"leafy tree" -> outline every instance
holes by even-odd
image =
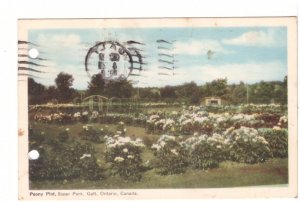
[[[57,89],[57,98],[59,102],[68,102],[72,101],[73,96],[75,92],[75,90],[70,87],[74,84],[73,83],[74,79],[72,75],[62,72],[60,72],[57,76],[55,80],[56,85]]]
[[[57,88],[54,86],[50,86],[46,89],[45,96],[47,100],[48,101],[52,101],[57,99]]]
[[[168,86],[166,86],[160,90],[161,97],[167,99],[176,99],[177,97],[176,92],[175,94],[176,87]]]
[[[189,82],[191,83],[186,83],[178,87],[175,93],[176,93],[177,97],[182,98],[190,103],[195,104],[199,103],[200,96],[200,92],[199,88],[195,82]]]
[[[41,104],[45,102],[45,99],[44,95],[45,91],[45,86],[41,84],[36,82],[33,78],[28,78],[28,94],[29,98],[28,99],[29,105],[37,104]]]
[[[282,102],[282,103],[287,104],[288,92],[288,77],[286,76],[285,75],[284,80],[282,86],[282,99],[283,97]]]
[[[211,82],[206,83],[204,87],[206,96],[218,96],[224,98],[228,92],[227,78],[223,79],[218,79],[214,80]]]
[[[139,88],[139,94],[140,98],[145,99],[147,99],[149,101],[156,101],[160,100],[161,97],[160,90],[159,88]]]
[[[125,80],[121,80],[119,81],[110,81],[106,84],[105,89],[105,95],[109,97],[126,98],[130,98],[132,95],[134,90],[132,85],[129,81]]]
[[[231,89],[229,93],[230,101],[234,104],[246,103],[247,101],[247,87],[248,89],[247,85],[246,85],[242,82],[241,82],[237,85],[232,85],[230,89]]]
[[[88,84],[88,88],[87,93],[89,95],[99,95],[104,94],[105,82],[101,74],[96,74],[92,76],[91,80]]]
[[[273,96],[272,97],[273,88],[272,84],[269,82],[262,81],[259,83],[255,84],[251,86],[251,89],[249,97],[249,101],[255,103],[270,103],[271,100]]]

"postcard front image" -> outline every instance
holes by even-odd
[[[159,198],[163,196],[152,194],[164,188],[166,198],[175,198],[183,195],[188,198],[217,197],[296,196],[297,157],[296,88],[292,85],[297,82],[296,73],[295,18],[243,18],[211,19],[191,18],[163,19],[101,19],[19,20],[18,57],[19,113],[19,172],[20,198],[29,199],[47,198],[52,199]]]

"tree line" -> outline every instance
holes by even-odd
[[[207,97],[220,97],[226,104],[257,103],[274,103],[287,104],[287,76],[284,77],[283,81],[271,81],[269,82],[263,81],[252,84],[246,84],[242,81],[238,84],[229,84],[226,78],[217,79],[199,86],[194,82],[188,82],[181,85],[173,86],[156,87],[134,88],[131,82],[127,80],[113,81],[105,81],[100,74],[93,75],[86,90],[77,90],[72,87],[74,79],[72,75],[62,72],[57,75],[54,81],[56,84],[47,87],[37,82],[32,78],[28,78],[28,84],[29,104],[43,104],[51,102],[64,103],[70,103],[76,98],[86,97],[92,95],[102,95],[110,98],[114,97],[119,98],[138,98],[155,102],[161,101],[172,102],[177,101],[189,104],[197,104],[204,100]]]

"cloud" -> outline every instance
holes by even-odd
[[[207,65],[199,67],[200,66],[194,66],[187,69],[182,69],[182,74],[186,75],[181,80],[192,80],[198,83],[202,83],[209,82],[215,79],[222,78],[227,78],[229,83],[237,83],[241,81],[248,83],[253,83],[258,82],[263,80],[266,81],[283,80],[283,79],[287,72],[286,66],[282,63],[278,61],[274,61],[270,62],[265,62],[259,63],[255,62],[247,63],[238,63],[219,65],[217,66]]]
[[[261,81],[269,81],[282,80],[287,73],[287,69],[285,65],[279,61],[273,61],[269,62],[264,62],[236,63],[220,65],[212,66],[214,65],[194,66],[187,67],[185,68],[175,69],[173,76],[171,72],[167,72],[172,76],[165,76],[157,74],[162,71],[160,69],[154,66],[149,67],[149,69],[143,73],[143,77],[139,77],[137,78],[140,82],[136,85],[145,87],[148,86],[156,86],[175,85],[179,85],[184,83],[193,81],[199,84],[203,84],[219,78],[227,78],[229,83],[238,83],[241,81],[248,83],[253,83]]]
[[[57,63],[50,61],[44,61],[42,64],[46,66],[40,69],[46,73],[37,74],[35,75],[39,78],[35,78],[35,80],[43,84],[48,86],[53,85],[55,85],[55,79],[60,72],[71,74],[74,78],[73,87],[77,89],[86,89],[87,87],[87,82],[91,80],[90,79],[87,75],[86,71],[85,70],[82,66],[75,66],[71,64],[59,65]]]
[[[242,81],[246,83],[253,83],[261,81],[271,81],[282,80],[287,73],[287,68],[281,61],[272,61],[270,62],[264,62],[236,63],[220,65],[188,66],[190,67],[174,69],[174,76],[172,71],[159,69],[156,65],[152,64],[151,66],[147,67],[147,71],[140,72],[141,76],[139,77],[129,77],[129,80],[133,81],[134,86],[145,87],[161,87],[167,85],[179,85],[184,83],[193,81],[200,85],[218,78],[227,78],[229,83],[238,83]],[[66,73],[72,74],[74,78],[73,87],[77,89],[86,89],[90,79],[87,75],[84,69],[79,66],[65,65],[62,67],[53,62],[48,62],[47,66],[43,70],[48,73],[36,75],[42,78],[34,79],[45,85],[55,85],[54,81],[58,73],[62,71]],[[160,75],[160,73],[166,73],[170,75]]]
[[[174,51],[175,54],[179,54],[198,55],[206,55],[209,50],[214,51],[212,52],[227,54],[232,52],[233,51],[226,50],[222,45],[220,42],[213,40],[190,40],[188,41],[178,41],[174,43],[175,50]]]
[[[239,36],[235,38],[227,39],[222,40],[222,43],[229,45],[252,46],[268,46],[266,47],[277,46],[281,45],[284,43],[282,39],[283,38],[278,36],[280,35],[276,33],[276,30],[272,29],[273,30],[261,31],[254,31],[246,32]]]
[[[53,35],[41,34],[37,37],[37,44],[39,44],[41,46],[48,48],[59,49],[63,47],[73,47],[79,45],[81,41],[80,40],[80,36],[76,34],[57,34]]]
[[[74,33],[66,34],[50,34],[40,33],[36,38],[35,44],[36,42],[39,46],[39,49],[41,53],[41,57],[47,59],[49,63],[55,64],[55,67],[62,71],[69,71],[69,69],[65,69],[69,65],[77,67],[72,71],[76,71],[81,68],[84,69],[84,59],[86,54],[88,50],[85,44],[81,40],[80,35]]]

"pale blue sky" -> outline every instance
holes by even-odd
[[[104,29],[54,29],[32,30],[29,33],[29,41],[39,45],[40,57],[47,58],[48,61],[41,62],[48,67],[39,67],[48,73],[37,75],[42,78],[36,80],[46,85],[53,85],[56,75],[61,71],[72,74],[75,78],[74,83],[74,87],[78,89],[85,89],[89,80],[84,68],[84,58],[87,51],[95,42],[110,39],[117,40],[122,43],[128,40],[136,40],[146,44],[138,46],[146,57],[144,68],[146,71],[141,72],[142,77],[129,77],[129,79],[140,81],[135,85],[142,86],[154,86],[175,85],[193,81],[200,84],[219,78],[227,78],[229,83],[237,83],[241,81],[248,83],[258,82],[262,80],[269,81],[278,80],[282,80],[287,73],[287,29],[284,27],[229,27],[223,28],[219,27],[191,28],[168,28],[158,27],[156,28]],[[171,76],[160,75],[162,70],[158,69],[158,52],[156,39],[173,41],[176,64],[175,74]],[[212,51],[215,53],[208,59],[207,51]]]

